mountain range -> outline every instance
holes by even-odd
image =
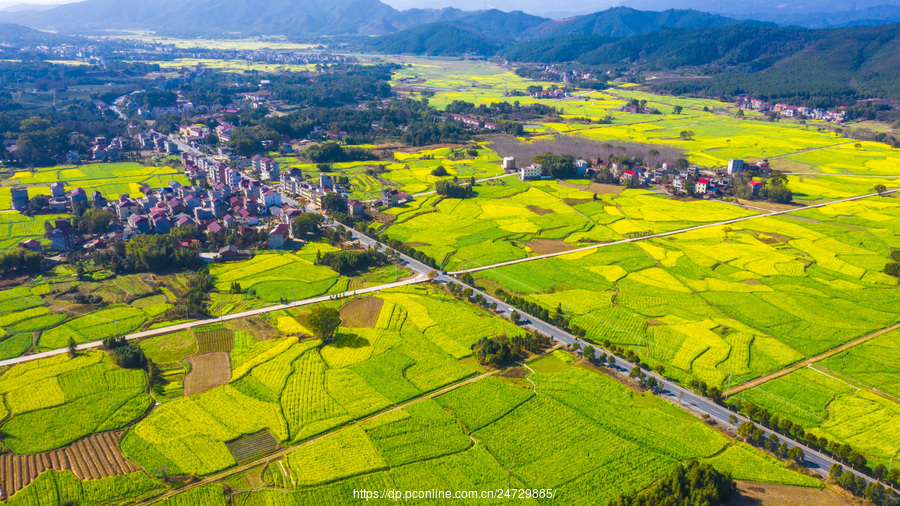
[[[577,34],[623,37],[656,30],[662,27],[683,28],[699,28],[759,23],[693,9],[640,10],[618,7],[594,13],[562,19],[551,19],[518,11],[506,12],[499,10],[465,11],[451,7],[440,9],[419,8],[400,10],[378,0],[333,0],[325,3],[302,0],[87,0],[48,8],[19,8],[0,12],[0,21],[64,33],[94,33],[130,30],[153,31],[160,35],[181,36],[231,36],[282,35],[294,37],[352,35],[382,35],[393,34],[435,23],[454,23],[456,28],[478,33],[499,41],[533,39],[543,37]],[[814,15],[808,22],[823,26],[884,24],[900,17],[900,6],[885,6],[844,13]],[[758,11],[755,20],[773,17],[772,8]],[[410,32],[402,36],[407,39],[419,36]],[[691,0],[701,5],[712,0]],[[781,10],[786,15],[797,12]]]

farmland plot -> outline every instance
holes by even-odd
[[[596,342],[606,339],[639,352],[649,364],[664,364],[668,375],[687,381],[694,378],[722,387],[732,374],[732,383],[745,381],[900,321],[895,280],[881,273],[891,251],[900,246],[895,235],[900,229],[900,207],[890,199],[874,198],[804,211],[794,216],[763,218],[724,227],[712,227],[657,239],[505,267],[479,273],[485,285],[520,294],[552,311],[559,307]]]
[[[34,453],[54,449],[97,431],[116,429],[125,425],[145,412],[151,402],[146,392],[146,378],[143,371],[119,369],[103,352],[91,352],[73,359],[63,356],[16,365],[0,377],[0,392],[6,396],[12,416],[1,426],[6,434],[5,442],[15,453]]]

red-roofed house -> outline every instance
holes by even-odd
[[[760,194],[759,193],[760,189],[764,186],[764,183],[757,181],[750,181],[748,184],[752,195],[756,196]]]
[[[701,195],[707,193],[709,184],[709,180],[706,178],[699,178],[695,184],[695,193]]]

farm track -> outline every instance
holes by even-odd
[[[787,375],[800,369],[808,366],[864,343],[876,337],[900,328],[900,323],[876,331],[831,349],[823,353],[797,363],[788,367],[775,372],[755,379],[735,387],[724,393],[726,398],[733,395]]]
[[[308,440],[300,444],[285,448],[253,461],[225,471],[209,476],[198,481],[170,491],[151,499],[138,503],[138,506],[143,506],[159,502],[196,487],[217,482],[229,476],[243,472],[262,464],[267,464],[280,459],[292,452],[359,425],[426,400],[434,398],[461,387],[497,374],[500,370],[494,370],[480,375],[468,378],[435,391],[421,395],[404,403],[389,408],[364,418],[357,420]]]
[[[141,470],[137,466],[123,456],[118,449],[118,441],[125,432],[120,430],[94,434],[57,450],[29,455],[18,455],[10,453],[0,455],[0,497],[7,498],[32,482],[42,473],[47,470],[71,470],[80,480],[89,480],[125,474]]]

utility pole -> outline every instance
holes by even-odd
[[[894,456],[896,452],[896,448],[893,453],[892,451],[892,455],[891,458],[889,462],[888,472],[890,472],[892,464],[892,461]]]
[[[116,337],[119,337],[119,329],[118,320],[115,320],[116,328]]]
[[[729,391],[730,391],[730,385],[732,377],[732,375],[730,372],[727,387],[725,392],[725,396],[727,396]]]

